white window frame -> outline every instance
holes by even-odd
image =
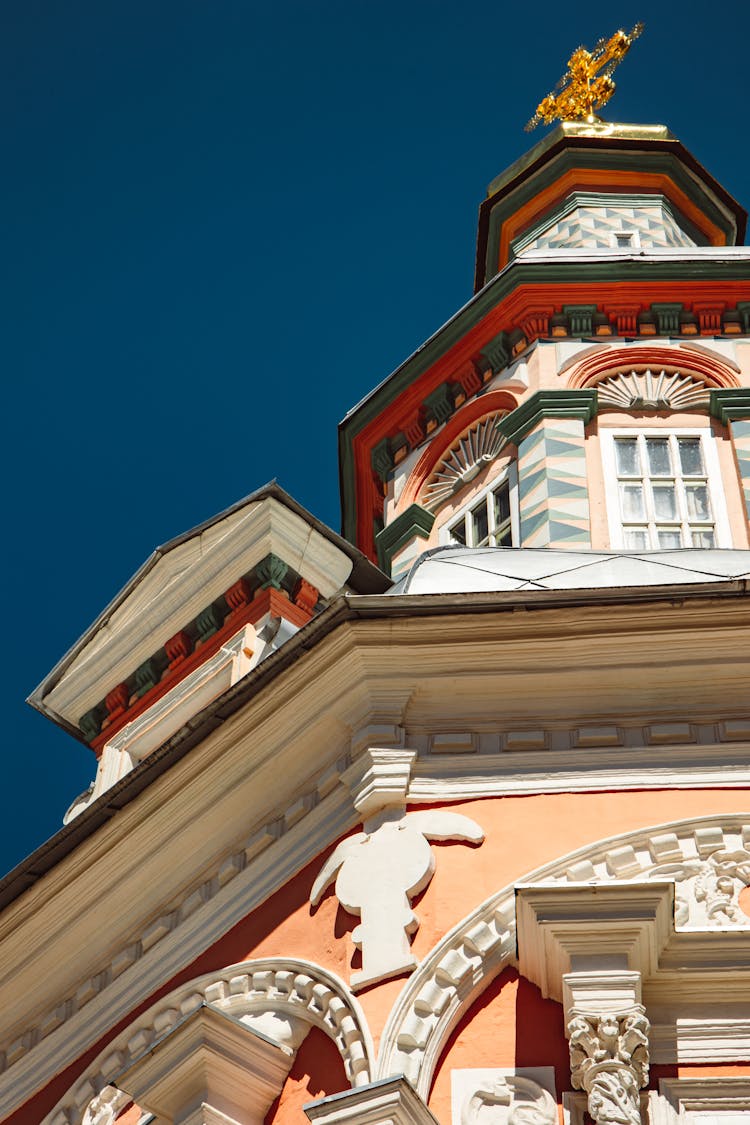
[[[517,465],[512,461],[499,473],[480,491],[472,494],[470,499],[448,519],[439,529],[438,540],[441,545],[450,545],[452,541],[450,532],[452,528],[478,506],[483,499],[486,503],[488,497],[502,484],[507,481],[509,488],[509,496],[511,531],[511,542],[513,547],[520,546],[520,520],[519,513]],[[494,511],[491,504],[488,512]],[[488,521],[491,526],[491,517]]]
[[[632,250],[641,248],[640,235],[637,229],[632,229],[629,230],[622,228],[611,232],[611,244],[613,248],[620,250]],[[619,243],[618,238],[627,236],[628,240],[627,244],[623,245]]]
[[[686,437],[700,439],[713,518],[717,548],[731,548],[733,544],[730,525],[723,493],[721,469],[714,437],[710,430],[703,428],[672,426],[664,428],[634,428],[601,429],[600,435],[606,503],[611,549],[626,550],[623,524],[621,515],[615,443],[618,438],[632,438],[642,436],[646,438]],[[660,550],[678,549],[648,546],[644,550]]]

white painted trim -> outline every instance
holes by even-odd
[[[731,531],[723,490],[723,482],[715,440],[710,428],[684,427],[675,422],[674,426],[661,429],[641,426],[607,428],[600,417],[599,433],[609,532],[612,549],[625,550],[619,498],[618,479],[615,451],[616,438],[642,436],[646,438],[675,436],[696,437],[700,439],[705,463],[708,488],[714,515],[717,548],[729,548],[733,547]],[[659,548],[650,547],[645,550],[658,550]]]
[[[136,668],[242,576],[250,571],[271,552],[275,554],[328,598],[340,590],[352,572],[352,560],[294,512],[270,497],[238,512],[177,547],[161,558],[76,656],[53,689],[46,694],[45,703],[76,726],[81,715],[98,703],[110,688],[133,673]]]
[[[438,541],[440,545],[447,545],[451,543],[450,528],[454,526],[482,501],[486,499],[502,483],[507,479],[509,487],[509,498],[512,542],[514,546],[520,545],[520,523],[517,464],[516,460],[510,460],[482,490],[471,495],[464,505],[440,526],[438,530]]]
[[[461,800],[526,793],[593,792],[614,789],[745,788],[750,786],[750,743],[737,741],[728,743],[656,745],[626,748],[622,746],[576,750],[534,750],[494,754],[420,755],[415,764],[407,798],[410,803],[438,802],[444,800]]]
[[[231,638],[213,655],[140,715],[120,729],[103,747],[94,787],[86,803],[76,807],[76,815],[125,775],[141,760],[163,743],[204,707],[255,667],[268,647],[258,636],[252,624],[245,626]]]

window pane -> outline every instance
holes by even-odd
[[[482,501],[471,513],[471,517],[473,530],[472,545],[477,546],[483,545],[487,542],[489,530],[488,523],[488,514],[486,501]]]
[[[646,440],[650,476],[672,476],[671,462],[668,439],[655,438]]]
[[[624,532],[624,543],[626,549],[636,550],[648,547],[647,528],[627,528]]]
[[[706,548],[710,548],[715,546],[715,537],[713,529],[692,529],[691,534],[693,547]]]
[[[675,549],[681,547],[681,534],[679,528],[673,528],[669,529],[661,528],[657,528],[657,536],[659,547],[666,549]]]
[[[504,547],[508,547],[512,546],[512,530],[509,521],[505,526],[499,529],[493,536],[493,541],[495,546]]]
[[[635,439],[620,439],[615,442],[615,446],[617,457],[617,463],[618,475],[623,476],[640,476],[640,471],[637,447],[637,443]]]
[[[506,521],[510,519],[510,505],[509,486],[505,482],[501,487],[494,492],[495,518],[495,524],[496,528],[500,528]]]
[[[641,520],[645,519],[645,512],[643,496],[643,486],[640,484],[620,484],[622,513],[624,520]]]
[[[653,485],[654,512],[657,520],[673,520],[677,518],[675,488],[673,484],[667,484],[663,485]]]
[[[678,438],[678,445],[682,474],[686,476],[705,476],[703,464],[700,439],[696,438]]]
[[[460,545],[466,545],[465,523],[464,518],[462,518],[449,529],[450,538],[452,543]]]
[[[703,484],[686,484],[685,489],[687,504],[688,516],[689,520],[706,521],[711,519],[711,511],[707,486]]]

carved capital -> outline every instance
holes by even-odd
[[[648,1083],[649,1061],[648,1033],[649,1023],[642,1005],[638,1004],[625,1011],[601,1014],[572,1009],[568,1023],[572,1086],[587,1092],[589,1113],[599,1125],[641,1125],[639,1089]]]

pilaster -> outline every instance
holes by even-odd
[[[596,391],[539,391],[499,423],[500,431],[518,447],[518,469],[521,547],[591,547],[590,520],[584,444],[584,426],[596,413]]]

